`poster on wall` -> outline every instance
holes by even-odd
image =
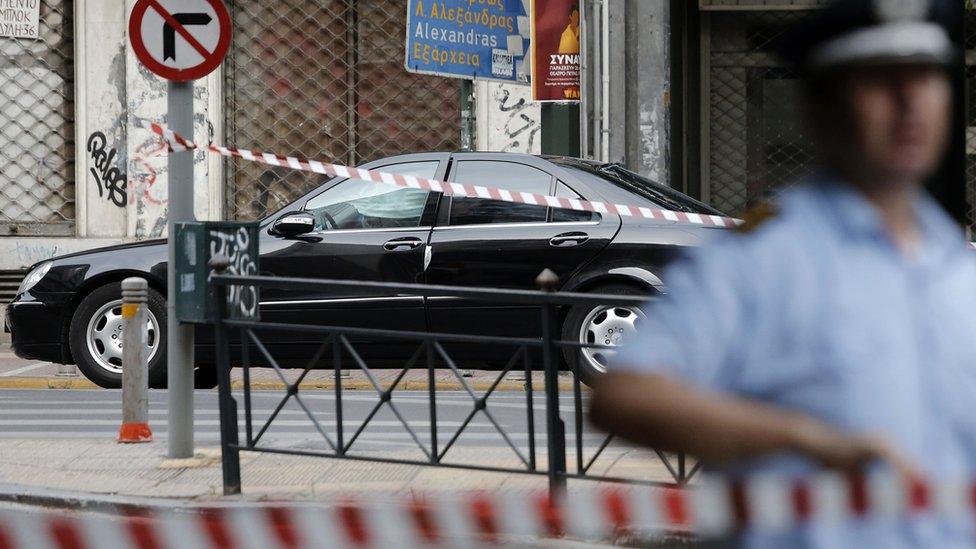
[[[523,0],[408,0],[405,67],[408,72],[460,78],[494,80],[527,83],[529,76],[527,58],[530,30],[529,19]]]
[[[531,0],[531,27],[530,40],[532,47],[532,71],[531,75],[532,97],[534,101],[577,102],[580,98],[580,13],[578,0]]]
[[[0,0],[0,37],[7,38],[18,38],[39,39],[39,12],[40,0]]]

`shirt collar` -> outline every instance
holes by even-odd
[[[832,178],[824,178],[814,184],[822,190],[827,207],[837,226],[850,236],[867,236],[887,240],[887,235],[878,211],[859,190]],[[920,190],[914,203],[915,210],[921,231],[920,257],[935,259],[953,251],[965,250],[961,231],[951,219],[926,191]]]
[[[829,215],[834,219],[836,226],[844,231],[849,236],[883,236],[883,226],[878,212],[859,191],[848,185],[831,178],[825,178],[815,184],[819,189],[824,199]]]

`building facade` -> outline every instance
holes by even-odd
[[[165,121],[166,82],[151,74],[136,60],[126,37],[127,16],[135,0],[40,0],[40,24],[38,39],[0,37],[0,76],[6,97],[0,141],[0,270],[18,270],[51,255],[118,242],[164,236],[167,207],[166,158],[163,144],[140,125],[142,119]],[[402,70],[402,39],[407,4],[394,0],[279,1],[235,0],[227,1],[234,23],[233,43],[224,67],[194,84],[194,139],[352,164],[409,150],[458,148],[458,81],[408,75]],[[317,183],[317,178],[252,165],[228,163],[199,151],[195,155],[194,206],[198,219],[254,219],[276,209]]]
[[[773,56],[773,45],[791,23],[824,0],[583,0],[583,100],[581,106],[581,156],[620,163],[698,197],[729,213],[738,214],[770,191],[810,170],[813,158],[795,114],[795,76]],[[541,106],[529,100],[529,87],[486,82],[473,85],[473,108],[461,113],[461,81],[409,74],[403,70],[403,41],[406,18],[406,0],[226,0],[234,21],[231,50],[222,68],[195,84],[194,140],[353,164],[401,152],[458,149],[463,143],[477,149],[541,153]],[[26,266],[53,255],[114,243],[163,236],[167,211],[166,156],[162,143],[139,125],[140,119],[165,120],[166,84],[139,64],[127,43],[127,16],[135,0],[29,0],[40,3],[37,38],[0,37],[0,82],[5,95],[0,130],[0,295],[13,289]],[[318,176],[250,163],[223,160],[198,150],[195,157],[194,206],[199,219],[256,219],[290,201],[320,181]],[[969,164],[976,162],[976,108],[966,112],[970,133]],[[976,33],[967,40],[968,79],[976,79]],[[462,118],[474,117],[471,135],[461,136]],[[976,11],[968,10],[966,19],[976,24]]]
[[[672,44],[676,51],[671,61],[676,93],[682,100],[674,125],[676,138],[670,142],[673,149],[673,185],[729,213],[739,214],[776,189],[810,172],[816,160],[797,113],[797,77],[776,57],[775,46],[785,31],[803,15],[826,4],[828,0],[697,0],[691,3],[674,0],[671,4]],[[976,159],[976,119],[971,98],[976,76],[976,14],[972,0],[966,0],[964,15],[957,30],[966,48],[966,81],[959,83],[969,107],[959,109],[957,135],[966,127],[965,162],[971,169]],[[965,189],[952,188],[963,166],[948,166],[932,189],[958,219],[971,226],[976,220],[973,209],[976,172],[968,168]],[[949,164],[962,157],[964,144],[959,142]]]

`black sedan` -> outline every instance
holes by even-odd
[[[261,222],[260,269],[265,275],[526,289],[535,289],[535,277],[547,267],[559,276],[564,291],[646,295],[663,291],[659,271],[681,248],[699,243],[712,229],[694,225],[480,199],[453,197],[434,192],[334,177]],[[15,353],[22,358],[76,364],[89,379],[103,387],[121,386],[121,347],[120,280],[133,275],[149,280],[150,385],[164,386],[166,371],[166,244],[162,239],[62,256],[34,265],[8,309],[6,320]],[[565,197],[721,216],[711,207],[616,165],[561,157],[543,157],[506,153],[423,153],[384,158],[362,167],[407,175]],[[261,315],[267,320],[422,331],[514,336],[536,333],[538,315],[521,307],[462,300],[401,296],[320,295],[267,289],[262,292]],[[643,312],[619,307],[571,308],[561,313],[563,339],[616,344],[631,333]],[[213,348],[211,332],[202,327],[197,331],[197,372],[202,385],[213,383]],[[587,379],[605,370],[607,353],[597,350],[573,350],[565,359],[577,364]],[[281,334],[274,343],[285,363],[310,356],[313,343]],[[377,343],[366,348],[379,359],[402,359],[403,347]],[[492,365],[491,352],[469,348],[468,358],[480,358]]]

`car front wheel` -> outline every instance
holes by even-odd
[[[563,347],[564,356],[570,368],[576,370],[583,383],[590,385],[601,375],[606,373],[608,364],[617,353],[613,348],[633,339],[639,326],[646,318],[644,312],[638,307],[604,306],[573,306],[568,312],[563,326],[562,337],[564,341],[573,341],[585,345],[598,345],[611,348],[589,348]],[[634,296],[647,296],[647,292],[643,292],[633,287],[621,284],[607,284],[594,289],[589,293]]]
[[[123,320],[121,314],[121,283],[115,282],[97,288],[83,299],[72,317],[69,333],[69,342],[73,358],[84,375],[95,384],[105,388],[120,388],[122,383],[122,352]],[[150,287],[146,310],[148,371],[150,388],[165,386],[166,372],[166,323],[165,298]]]

